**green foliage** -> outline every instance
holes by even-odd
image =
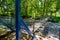
[[[14,0],[2,0],[0,4],[1,4],[0,7],[0,15],[4,16],[8,16],[12,14],[13,13],[14,15],[15,9],[15,4]]]
[[[60,11],[60,0],[21,0],[21,16],[24,18],[28,18],[39,19],[46,16],[52,16],[56,17],[59,16],[60,18],[60,13],[59,9]],[[0,15],[5,16],[15,16],[15,0],[0,0]],[[59,13],[58,15],[57,13],[58,11]]]

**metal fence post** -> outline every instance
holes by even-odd
[[[16,10],[16,40],[21,40],[21,27],[20,22],[19,24],[20,19],[21,7],[20,2],[21,4],[21,0],[15,0],[15,4]]]

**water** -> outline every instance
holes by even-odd
[[[51,36],[58,38],[59,38],[59,34],[60,24],[59,23],[47,22],[45,26],[46,27],[48,27],[48,34],[46,35]],[[9,17],[0,18],[6,22],[7,23],[11,23],[11,19],[7,18]],[[12,16],[12,24],[15,24],[15,20]],[[39,30],[41,33],[44,29],[43,28],[39,28]],[[0,28],[3,28],[6,27],[1,24],[0,25]]]
[[[15,18],[11,17],[10,17],[4,16],[6,17],[0,18],[1,19],[5,22],[7,23],[11,23],[12,21],[12,24],[15,24]]]
[[[59,34],[60,24],[58,23],[56,23],[48,22],[45,27],[48,27],[48,30],[46,29],[42,30],[42,32],[45,32],[45,30],[49,31],[47,32],[49,33],[45,33],[49,36],[52,36],[58,38],[59,38]]]

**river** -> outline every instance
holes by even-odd
[[[47,22],[45,26],[46,27],[48,27],[48,31],[47,35],[49,36],[53,36],[54,37],[59,38],[59,34],[60,24],[59,23]],[[0,18],[3,20],[3,21],[7,23],[11,23],[11,19],[9,19],[9,17]],[[43,35],[43,31],[47,29],[41,28],[37,29],[41,32],[42,32]],[[15,19],[12,17],[12,24],[15,24]],[[5,28],[5,25],[4,27],[1,23],[0,25],[0,29],[3,28]],[[11,18],[11,17],[10,17],[10,18]]]

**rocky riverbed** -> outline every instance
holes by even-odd
[[[29,26],[29,29],[33,32],[34,32],[35,37],[34,40],[58,40],[59,38],[59,32],[60,24],[56,23],[49,22],[45,22],[47,21],[47,18],[42,20],[36,21],[35,21],[32,23],[28,23],[32,25]],[[11,30],[9,30],[9,29],[4,27],[1,29],[2,26],[0,24],[0,40],[16,40],[16,33],[15,32],[11,32]],[[28,34],[26,34],[28,33],[24,30],[23,29],[21,35],[22,33],[21,38],[21,40],[31,40],[33,38]],[[7,20],[5,16],[5,22],[7,22],[7,23],[11,21],[8,21],[8,18]],[[16,20],[14,19],[11,20],[13,21],[12,23],[14,24],[14,21],[13,20]],[[32,22],[32,20],[29,19],[28,21]],[[34,26],[34,31],[33,29]],[[3,17],[3,19],[4,19],[4,18]],[[47,33],[46,34],[46,32],[47,32]]]

